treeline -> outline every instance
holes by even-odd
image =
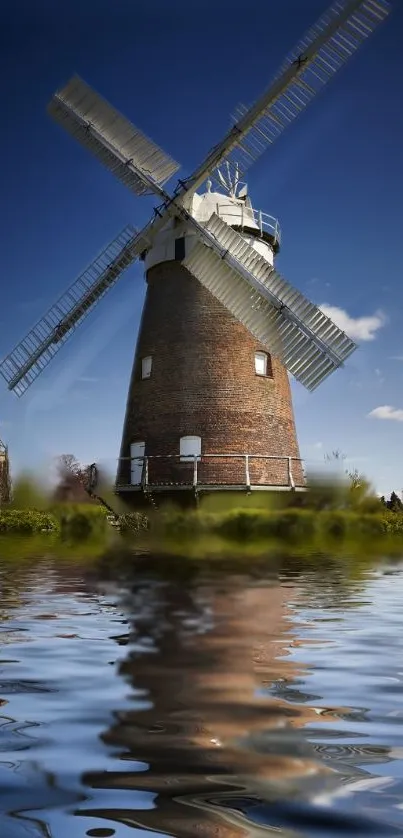
[[[397,494],[393,491],[390,496],[389,500],[385,500],[385,496],[381,496],[380,501],[383,507],[394,513],[403,513],[403,503]]]

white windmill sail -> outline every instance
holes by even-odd
[[[314,389],[352,353],[357,346],[334,323],[290,285],[235,231],[214,215],[205,228],[205,233],[189,252],[183,264],[257,339],[265,345],[271,354],[275,355],[300,382],[310,390]]]
[[[179,167],[175,162],[77,76],[56,93],[49,107],[50,114],[58,122],[136,194],[156,193],[163,203],[155,212],[155,218],[137,235],[128,227],[68,290],[0,365],[0,371],[10,388],[20,396],[45,367],[77,326],[135,258],[150,247],[156,235],[167,223],[169,216],[179,217],[194,229],[200,240],[186,260],[186,265],[273,353],[278,355],[294,375],[312,389],[353,351],[354,345],[328,318],[287,283],[232,231],[217,218],[211,218],[206,230],[187,213],[193,193],[216,169],[227,190],[237,193],[241,175],[302,111],[390,11],[389,0],[337,0],[288,57],[269,88],[252,107],[241,114],[235,126],[212,151],[186,182],[180,182],[171,199],[162,186]]]
[[[91,152],[122,182],[138,195],[146,194],[156,190],[146,184],[142,175],[161,187],[179,168],[179,165],[82,80],[75,75],[65,87],[57,91],[48,107],[48,111],[54,120],[59,123],[76,139]]]
[[[142,234],[138,235],[133,227],[127,226],[102,252],[51,307],[45,315],[30,331],[26,336],[0,364],[0,373],[6,381],[9,389],[21,396],[47,365],[78,326],[123,273],[145,248],[146,244]]]
[[[232,172],[229,178],[240,178],[249,168],[302,112],[356,51],[364,41],[386,17],[392,8],[389,0],[337,0],[333,4],[290,53],[271,84],[261,97],[250,108],[240,107],[235,117],[236,123],[220,144],[215,145],[207,157],[186,182],[186,188],[193,192],[209,177],[215,177],[218,185],[222,176],[222,171],[214,171],[225,162],[229,164],[226,170]]]
[[[325,344],[328,351],[343,362],[355,348],[354,342],[341,330],[315,305],[311,302],[299,291],[287,282],[267,260],[245,241],[241,235],[214,213],[205,229],[213,235],[215,240],[251,273],[274,297],[278,301],[285,316],[296,316],[300,324],[317,338]]]

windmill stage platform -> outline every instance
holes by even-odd
[[[203,494],[214,492],[275,492],[306,491],[305,476],[302,481],[300,475],[304,474],[302,458],[256,454],[213,453],[195,457],[181,457],[176,454],[170,455],[157,455],[138,458],[136,462],[131,458],[120,458],[118,472],[123,480],[115,484],[115,492],[123,497],[134,494],[137,500],[139,495],[182,493]]]

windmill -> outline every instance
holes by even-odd
[[[388,0],[337,0],[289,54],[267,90],[250,108],[238,107],[232,128],[188,178],[179,180],[171,195],[164,186],[179,168],[177,164],[77,76],[56,92],[49,106],[50,115],[136,195],[155,195],[158,202],[152,218],[140,232],[128,225],[105,249],[2,362],[0,370],[10,389],[20,397],[134,260],[144,261],[147,289],[129,389],[116,486],[118,492],[132,499],[135,491],[187,488],[303,488],[304,479],[296,435],[288,372],[311,391],[346,360],[356,346],[325,314],[280,276],[273,264],[282,240],[278,220],[254,209],[243,179],[249,167],[271,146],[391,11]]]

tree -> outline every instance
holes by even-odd
[[[336,463],[339,471],[340,465],[344,479],[343,483],[338,485],[336,494],[336,483],[334,499],[338,501],[338,505],[345,508],[351,508],[355,509],[359,508],[361,512],[375,513],[381,511],[381,503],[379,499],[375,494],[373,488],[364,475],[360,473],[357,469],[350,470],[345,467],[346,456],[339,448],[324,456],[325,461],[329,463]]]
[[[350,483],[350,487],[352,490],[356,490],[362,487],[365,481],[364,476],[359,473],[357,469],[351,471],[345,471]]]
[[[392,491],[389,502],[388,500],[386,505],[389,510],[393,512],[403,512],[403,505],[402,501],[394,491]]]
[[[89,478],[89,466],[81,465],[75,456],[71,454],[62,454],[56,460],[56,465],[58,476],[58,482],[52,498],[57,502],[90,503],[95,503],[88,494],[86,490]]]

